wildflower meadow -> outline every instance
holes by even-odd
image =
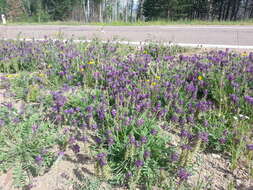
[[[78,179],[72,180],[68,173],[58,173],[66,178],[69,183],[63,189],[127,189],[168,190],[247,189],[253,186],[253,53],[239,53],[229,50],[215,50],[193,54],[187,53],[188,49],[176,46],[168,47],[156,44],[133,46],[109,42],[103,43],[96,39],[88,43],[83,42],[75,43],[71,40],[63,41],[46,38],[42,41],[0,41],[0,174],[11,173],[12,188],[21,189],[36,189],[39,177],[48,174],[61,162],[77,158],[85,154],[92,166],[92,178]],[[222,160],[226,163],[224,171],[215,178],[220,170],[213,165]],[[224,181],[217,184],[223,174]],[[82,169],[81,163],[77,169]],[[81,173],[88,172],[83,169]]]

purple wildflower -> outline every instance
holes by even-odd
[[[184,150],[191,150],[192,148],[190,145],[186,144],[185,144],[180,147]]]
[[[194,117],[191,115],[187,117],[187,121],[190,123],[193,123],[194,121]]]
[[[178,171],[178,176],[180,180],[180,183],[184,181],[187,181],[189,177],[191,174],[184,169],[185,168],[180,168]]]
[[[158,130],[154,129],[152,129],[151,132],[152,135],[157,135],[158,134]]]
[[[174,115],[172,115],[171,120],[171,121],[176,122],[180,121],[179,120],[178,116]]]
[[[68,109],[64,111],[66,114],[72,114],[76,111],[72,108]]]
[[[208,138],[209,134],[205,132],[202,132],[198,134],[198,136],[202,141],[207,142],[208,142]]]
[[[142,144],[138,141],[135,141],[135,145],[136,147],[140,147],[141,145]]]
[[[113,138],[111,137],[110,136],[107,140],[108,145],[110,146],[114,144],[115,143]]]
[[[60,157],[64,156],[65,152],[61,151],[58,153],[59,158]]]
[[[237,83],[233,81],[232,80],[231,84],[234,88],[238,88],[240,85]]]
[[[141,142],[142,144],[146,144],[148,139],[146,138],[148,137],[145,136],[141,137]]]
[[[85,136],[84,136],[80,138],[80,142],[81,141],[84,143],[88,142],[88,138]]]
[[[253,144],[248,144],[246,145],[247,149],[247,150],[252,151],[253,151]]]
[[[112,116],[115,117],[117,113],[117,112],[114,108],[111,112]]]
[[[189,137],[190,134],[187,130],[183,129],[182,129],[179,136],[182,137]]]
[[[164,58],[164,61],[172,61],[174,58],[174,56],[164,56],[163,60]]]
[[[67,101],[66,97],[64,96],[59,92],[52,92],[53,98],[55,104],[54,108],[59,112],[61,107],[63,107]]]
[[[74,153],[79,153],[80,151],[80,146],[77,144],[76,144],[72,146],[72,151],[73,149]]]
[[[4,103],[2,104],[8,108],[8,109],[12,109],[13,108],[13,104],[11,103]]]
[[[39,165],[41,165],[43,160],[42,156],[40,155],[39,155],[35,157],[35,162]]]
[[[225,144],[226,142],[226,138],[223,137],[219,139],[219,141],[221,144]]]
[[[186,91],[189,93],[193,93],[198,89],[192,84],[194,83],[191,83],[186,86]]]
[[[95,140],[97,144],[101,144],[102,142],[101,138],[97,137],[95,137]]]
[[[130,135],[129,138],[130,145],[131,144],[135,144],[136,141],[134,136]]]
[[[143,167],[144,163],[142,160],[138,160],[136,161],[135,162],[135,166],[138,168]]]
[[[35,133],[36,133],[37,129],[38,131],[39,126],[37,125],[32,125],[32,132]]]
[[[104,166],[107,164],[106,158],[107,154],[105,153],[99,153],[98,155],[97,153],[96,160],[98,161],[99,165],[103,167]]]
[[[179,159],[179,155],[177,153],[173,153],[171,156],[171,161],[174,162],[178,161]]]
[[[74,144],[76,142],[76,138],[74,137],[70,137],[69,139],[69,143],[72,144]]]
[[[61,173],[61,177],[66,178],[64,179],[69,179],[69,177],[66,173],[62,172],[64,173]]]
[[[139,121],[138,119],[136,123],[138,127],[142,126],[144,123],[144,119],[139,119]]]
[[[86,111],[89,112],[93,112],[93,107],[91,106],[87,106]]]
[[[151,156],[151,152],[149,151],[144,151],[144,155],[143,155],[145,159],[149,158]]]
[[[235,80],[235,76],[231,73],[227,75],[227,79],[231,81],[234,80]]]
[[[20,119],[17,117],[13,119],[13,123],[17,124],[18,123],[20,122]],[[0,122],[0,127],[1,125],[1,120]]]
[[[247,102],[252,105],[253,105],[253,97],[249,96],[245,96],[244,98],[246,102]]]
[[[230,94],[230,99],[234,102],[232,103],[236,103],[235,104],[239,102],[239,97],[238,97],[234,94]]]
[[[92,124],[90,128],[93,130],[99,129],[98,128],[97,124]]]
[[[42,155],[44,155],[48,153],[48,150],[47,149],[43,149],[41,152]]]
[[[31,183],[27,185],[26,188],[28,190],[32,189],[32,188],[36,187],[36,185]]]
[[[226,128],[223,132],[223,135],[226,136],[228,135],[228,130]]]
[[[59,122],[60,121],[62,121],[63,117],[61,115],[57,114],[55,117],[55,120]]]
[[[185,118],[181,118],[179,121],[180,125],[184,126],[186,122],[186,119]]]
[[[201,101],[196,104],[197,109],[203,112],[208,110],[210,107],[210,102],[205,101]]]
[[[3,127],[5,123],[3,119],[2,121],[0,118],[0,127]]]
[[[206,120],[205,119],[203,123],[204,127],[208,127],[209,126],[209,122]]]
[[[126,178],[129,178],[133,176],[132,171],[131,173],[130,171],[126,173]]]

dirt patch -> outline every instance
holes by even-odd
[[[229,158],[222,157],[221,155],[215,154],[206,154],[200,153],[195,159],[195,164],[194,169],[196,172],[189,180],[189,184],[196,186],[198,181],[204,181],[207,183],[206,186],[213,190],[226,190],[230,188],[228,188],[233,182],[233,185],[237,187],[237,189],[246,190],[253,190],[253,179],[250,179],[250,178],[247,172],[246,168],[240,167],[240,166],[232,172],[231,171]]]

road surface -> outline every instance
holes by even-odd
[[[149,40],[162,42],[166,42],[190,44],[212,44],[228,46],[244,46],[253,47],[253,26],[197,26],[192,25],[176,26],[76,26],[54,25],[18,25],[14,26],[10,25],[0,25],[0,39],[7,38],[17,38],[18,36],[25,39],[31,38],[42,39],[45,35],[54,38],[61,37],[65,39],[71,38],[88,40],[96,37],[106,40],[112,40],[116,38],[117,40],[132,41],[136,42]]]

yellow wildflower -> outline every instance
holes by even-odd
[[[150,80],[146,80],[146,82],[150,82]]]
[[[149,54],[148,53],[146,50],[142,52],[145,54]]]
[[[162,78],[159,76],[154,77],[158,80],[160,80]]]
[[[152,82],[151,84],[152,86],[156,86],[158,84],[156,82]]]
[[[95,61],[93,60],[91,60],[87,63],[90,64],[95,64]]]
[[[246,57],[248,55],[246,54],[248,53],[244,52],[240,55]]]
[[[80,68],[80,72],[83,72],[84,70],[84,68]]]
[[[46,77],[45,76],[45,74],[43,73],[39,73],[38,76],[42,78]]]
[[[4,77],[10,78],[14,78],[19,76],[19,74],[8,74]]]
[[[198,80],[201,80],[199,81],[203,80],[203,77],[202,76],[198,76]]]

